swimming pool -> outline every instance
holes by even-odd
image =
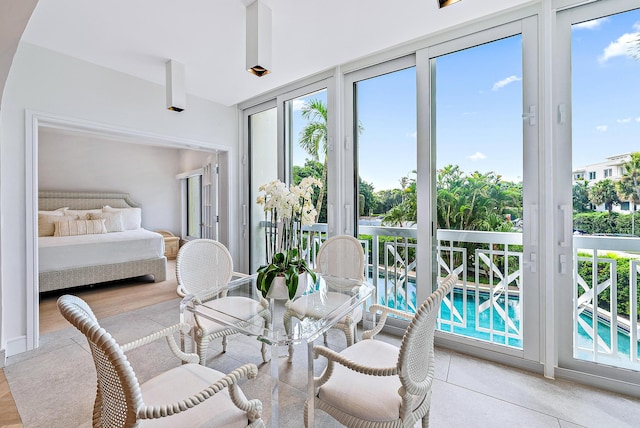
[[[453,302],[454,314],[461,314],[462,318],[454,317],[452,323],[451,308],[445,302],[440,307],[438,330],[515,348],[522,349],[522,340],[519,334],[521,323],[521,304],[517,295],[510,295],[505,305],[505,297],[499,297],[491,310],[485,310],[477,318],[476,313],[476,290],[468,290],[466,294],[466,305],[462,289],[455,289]],[[578,332],[575,356],[582,359],[592,360],[593,339],[582,327],[578,326]],[[613,363],[620,365],[620,360],[629,360],[630,350],[630,336],[626,330],[619,328],[617,335],[618,357],[611,357]],[[598,320],[598,331],[607,348],[611,346],[610,325],[604,320]],[[388,306],[406,310],[407,305],[403,295],[399,295],[397,299],[397,306],[394,297],[389,297]],[[415,307],[416,298],[415,283],[410,282],[407,294],[412,307]],[[478,295],[478,306],[489,300],[489,293],[480,291]],[[585,312],[580,316],[589,326],[592,322],[591,315]],[[509,321],[509,329],[505,331],[505,319],[499,312],[505,312]],[[384,290],[379,284],[379,303],[384,304],[382,300]],[[606,362],[607,357],[600,356],[599,361]],[[637,352],[640,359],[640,345]],[[464,318],[466,308],[466,323]]]

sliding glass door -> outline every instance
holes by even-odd
[[[334,177],[332,177],[331,145],[334,125],[331,112],[331,102],[327,88],[330,82],[325,80],[282,94],[272,101],[244,111],[247,137],[246,141],[249,166],[249,191],[246,197],[245,213],[250,217],[242,220],[248,224],[245,228],[248,240],[249,272],[255,272],[259,266],[266,263],[265,236],[265,219],[263,206],[256,202],[260,193],[260,187],[274,180],[279,180],[289,185],[297,185],[304,177],[313,177],[324,184],[312,196],[312,201],[317,210],[318,214],[314,224],[305,228],[305,244],[303,248],[303,256],[309,260],[313,257],[314,251],[327,234],[330,214],[328,210],[332,203],[332,192],[328,190]]]
[[[637,106],[640,92],[640,12],[637,2],[619,1],[593,4],[568,10],[558,15],[559,50],[561,55],[570,61],[558,64],[560,79],[555,91],[555,106],[558,116],[556,140],[563,142],[558,148],[560,189],[557,205],[562,209],[557,214],[562,235],[559,255],[565,262],[556,276],[560,319],[559,363],[563,367],[630,382],[640,382],[639,311],[638,279],[640,275],[640,230],[636,209],[640,201],[640,186],[636,175],[640,172],[640,112]]]
[[[524,54],[535,55],[535,51],[525,52],[524,39],[535,34],[523,34],[527,24],[518,23],[486,34],[476,34],[464,44],[457,43],[430,50],[429,67],[432,103],[430,112],[436,168],[432,176],[434,185],[436,237],[436,270],[439,278],[453,272],[459,276],[459,286],[447,299],[441,310],[440,329],[459,338],[470,338],[486,347],[514,355],[523,355],[524,347],[530,347],[532,358],[538,359],[538,288],[534,266],[525,267],[524,261],[535,262],[536,252],[535,237],[524,233],[537,218],[532,208],[525,214],[525,205],[533,208],[536,204],[537,158],[533,150],[524,158],[525,145],[537,145],[537,102],[535,97],[525,99],[527,85],[535,85],[535,68],[524,71]],[[525,343],[525,331],[529,332],[530,343]]]
[[[353,130],[353,148],[347,153],[352,163],[354,172],[345,174],[347,179],[354,177],[352,199],[346,202],[347,230],[355,230],[366,251],[369,280],[376,286],[378,303],[395,308],[412,311],[416,310],[417,259],[416,254],[417,232],[416,176],[417,166],[416,131],[416,74],[414,55],[347,75],[345,86],[348,92],[348,103],[354,104],[353,115],[349,115],[349,129]]]
[[[278,148],[277,127],[277,108],[273,106],[253,112],[249,111],[245,113],[248,127],[249,179],[250,183],[248,197],[248,205],[243,211],[243,233],[249,243],[249,272],[255,272],[258,266],[265,263],[266,252],[265,247],[265,230],[263,226],[264,214],[262,206],[256,203],[260,186],[278,178],[278,165],[282,163],[279,159],[283,152]]]

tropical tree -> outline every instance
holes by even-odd
[[[623,164],[624,172],[620,180],[616,184],[616,188],[618,195],[621,200],[629,201],[636,204],[640,203],[640,152],[635,152],[630,154],[630,160]]]
[[[299,144],[315,161],[319,161],[321,154],[324,159],[321,180],[322,185],[316,204],[316,212],[319,214],[322,208],[324,197],[326,190],[327,163],[328,159],[327,152],[328,131],[327,126],[327,108],[323,101],[318,99],[311,99],[302,106],[301,113],[302,117],[308,121],[307,125],[301,130],[299,137]]]
[[[397,205],[391,207],[384,215],[382,223],[384,225],[392,225],[402,227],[417,223],[417,193],[416,180],[415,176],[417,172],[412,170],[413,177],[406,176],[401,178],[400,181],[401,188],[398,193],[401,200]]]
[[[501,176],[491,172],[485,173],[475,172],[465,175],[457,165],[448,165],[437,172],[437,228],[461,230],[506,230],[512,227],[506,216],[520,217],[522,212],[522,186],[518,183],[512,183],[503,181]]]
[[[579,213],[591,211],[589,196],[588,181],[582,180],[573,185],[572,189],[573,211]]]
[[[323,170],[323,165],[321,162],[310,159],[305,159],[305,162],[304,166],[293,165],[293,181],[297,186],[305,177],[313,177],[321,181]],[[317,213],[317,217],[314,221],[321,223],[326,223],[327,220],[326,203],[321,206],[321,211]],[[314,194],[312,195],[312,199],[314,206],[318,203],[317,202],[321,188],[317,187],[314,187]]]
[[[604,204],[610,215],[614,204],[619,204],[620,200],[618,196],[614,182],[609,179],[604,179],[593,184],[589,189],[589,200],[595,205],[599,205]]]
[[[328,139],[327,116],[327,108],[324,102],[319,99],[312,99],[304,103],[301,109],[301,114],[302,118],[308,121],[307,125],[300,131],[298,144],[315,160],[318,161],[323,157],[323,165],[321,181],[322,185],[318,197],[316,204],[316,211],[319,216],[323,208],[324,198],[326,191],[328,165],[327,146]],[[358,133],[363,132],[363,127],[358,123]]]
[[[374,191],[374,185],[366,181],[359,177],[360,215],[370,215],[373,211],[376,205],[376,197]]]
[[[401,203],[403,199],[402,191],[399,189],[387,189],[385,190],[377,191],[375,194],[376,204],[374,210],[375,213],[385,213],[391,209],[395,206]]]

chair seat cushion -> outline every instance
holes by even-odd
[[[351,297],[350,295],[337,292],[331,292],[323,293],[317,292],[302,296],[288,304],[288,308],[298,314],[299,318],[305,317],[318,318],[322,318],[327,311],[327,308],[335,308],[347,302]],[[351,313],[352,322],[357,323],[362,319],[362,306],[357,306]],[[338,322],[346,323],[346,315]]]
[[[397,391],[402,387],[398,376],[374,376],[362,374],[349,369],[339,364],[334,364],[334,372],[326,383],[319,388],[318,398],[327,404],[344,412],[362,419],[379,422],[384,421],[397,420],[400,412],[401,398]],[[393,367],[397,365],[399,349],[395,346],[378,340],[368,339],[354,344],[339,354],[361,365],[378,368],[387,367]]]
[[[194,395],[224,376],[222,372],[197,364],[185,364],[167,371],[144,383],[140,386],[144,403],[148,406],[156,406],[167,405]],[[247,413],[237,408],[232,402],[226,389],[217,393],[212,397],[190,409],[175,415],[156,419],[141,420],[140,427],[188,427],[192,428],[220,426],[229,427],[246,427],[248,423]]]
[[[212,300],[199,307],[199,312],[206,314],[209,311],[221,311],[234,316],[228,318],[230,323],[236,323],[238,319],[245,320],[249,320],[254,319],[255,323],[261,324],[263,320],[259,315],[261,312],[267,310],[257,301],[250,298],[239,296],[230,296]],[[201,327],[209,334],[224,330],[230,328],[229,326],[214,322],[199,315],[198,320]],[[220,318],[219,312],[216,317]]]

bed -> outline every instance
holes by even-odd
[[[39,264],[39,291],[45,292],[147,275],[152,275],[155,282],[166,280],[166,268],[167,260],[164,254],[164,240],[162,235],[139,227],[141,219],[141,211],[139,205],[130,199],[129,194],[98,192],[63,192],[41,191],[39,195],[38,209],[39,213],[39,230],[43,231],[38,238]],[[117,215],[119,221],[123,218],[120,211],[127,216],[119,228],[106,231],[104,227],[105,217],[108,225],[110,216]],[[95,225],[96,230],[78,232],[75,223]],[[58,216],[63,221],[42,225],[52,216],[56,221]],[[93,219],[87,222],[65,221],[73,218],[78,219]],[[131,221],[133,214],[137,215],[137,225]],[[48,236],[53,230],[61,236]],[[62,225],[71,225],[71,233]],[[44,232],[46,227],[50,227],[51,231]]]

